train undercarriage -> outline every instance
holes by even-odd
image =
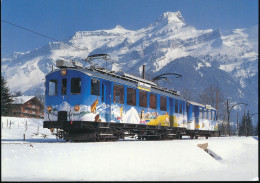
[[[120,139],[125,139],[125,137],[129,137],[136,138],[139,140],[155,140],[178,139],[182,139],[182,135],[188,136],[192,139],[200,136],[204,136],[207,138],[210,136],[218,136],[218,132],[212,131],[190,130],[186,130],[186,128],[173,127],[161,126],[156,126],[141,124],[134,124],[112,123],[97,122],[79,121],[64,121],[60,122],[44,121],[44,128],[48,128],[52,131],[56,128],[56,134],[58,138],[63,139],[67,141],[84,142],[91,141],[89,142],[108,141],[116,141]]]

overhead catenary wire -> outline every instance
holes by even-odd
[[[32,30],[16,24],[10,22],[2,19],[0,20],[6,23],[22,29],[38,35],[49,39],[57,42],[60,42],[69,46],[73,47],[77,49],[79,49],[83,51],[87,51],[85,50],[80,48],[64,42],[48,36],[42,34]]]

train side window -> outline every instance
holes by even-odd
[[[166,111],[167,109],[167,98],[163,96],[161,96],[160,99],[160,110]]]
[[[147,107],[147,92],[142,90],[139,90],[139,106],[142,107]]]
[[[212,120],[211,110],[209,110],[209,119]]]
[[[100,94],[100,81],[98,79],[92,78],[91,79],[91,95],[95,95],[99,96]]]
[[[199,118],[202,119],[203,119],[203,109],[201,108],[199,108]]]
[[[62,79],[62,86],[61,95],[66,95],[67,87],[67,79],[65,78],[66,79]]]
[[[156,109],[157,102],[157,98],[156,94],[150,93],[150,108],[152,109]]]
[[[175,113],[178,113],[178,100],[175,100]]]
[[[80,94],[81,92],[81,78],[72,78],[71,81],[71,94]]]
[[[132,88],[128,88],[127,86],[127,105],[134,105],[135,107],[136,103],[136,90]]]
[[[179,113],[182,114],[182,101],[180,101],[179,104]]]
[[[57,89],[58,81],[56,80],[50,80],[49,83],[49,96],[53,96],[57,95]]]
[[[114,103],[119,103],[124,104],[124,86],[118,85],[119,84],[114,84],[113,87],[113,97]]]

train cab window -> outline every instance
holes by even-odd
[[[118,85],[119,84],[114,84],[113,89],[113,97],[114,103],[119,103],[124,104],[124,86]]]
[[[66,93],[67,89],[67,79],[62,79],[62,86],[61,95],[66,95],[67,91]]]
[[[136,103],[136,90],[132,88],[128,88],[127,86],[127,105],[134,105],[135,107]]]
[[[180,100],[179,105],[179,113],[182,114],[182,102]]]
[[[139,90],[139,106],[142,107],[147,107],[147,92],[142,90]]]
[[[157,98],[156,94],[150,93],[150,108],[152,109],[156,109],[157,107],[156,108],[157,104]]]
[[[161,96],[160,99],[160,110],[166,111],[167,109],[167,98],[163,96]]]
[[[81,78],[72,78],[71,81],[71,94],[80,94],[81,92]]]
[[[178,100],[175,100],[175,113],[178,113]]]
[[[58,81],[56,80],[50,80],[49,83],[49,96],[53,96],[57,95],[57,89]]]
[[[95,95],[99,96],[100,94],[100,81],[98,79],[92,78],[91,79],[91,95]]]

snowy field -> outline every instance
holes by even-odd
[[[208,139],[202,138],[191,140],[188,138],[180,140],[150,141],[138,141],[131,139],[116,142],[76,143],[65,142],[61,140],[57,140],[55,136],[51,135],[50,130],[42,128],[42,120],[22,118],[1,117],[1,180],[4,181],[237,181],[255,181],[259,180],[258,167],[258,137],[213,137]],[[208,152],[215,156],[213,157],[196,145],[208,142]]]

